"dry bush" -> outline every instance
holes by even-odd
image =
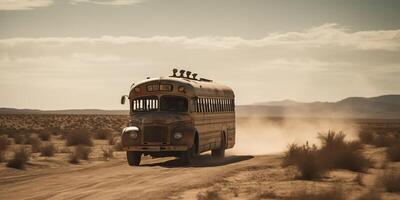
[[[7,146],[12,144],[11,143],[11,142],[6,135],[1,135],[0,138],[0,151],[2,150],[6,150]]]
[[[386,147],[391,145],[395,143],[396,139],[397,138],[395,138],[390,134],[379,133],[374,139],[373,144],[374,146],[379,147]]]
[[[26,144],[31,144],[31,148],[33,154],[34,153],[40,152],[42,144],[41,140],[40,139],[37,135],[32,135],[27,139]]]
[[[122,151],[123,150],[123,146],[121,141],[119,138],[115,143],[113,147],[115,151]]]
[[[7,166],[8,167],[19,169],[25,169],[26,162],[29,160],[30,154],[24,147],[21,147],[15,151],[14,156],[11,160],[8,161]]]
[[[299,158],[302,148],[300,145],[294,143],[289,145],[288,144],[288,149],[286,153],[285,151],[285,155],[283,161],[283,166],[287,166],[292,165],[296,163],[297,158]]]
[[[344,200],[346,199],[344,193],[342,189],[337,187],[333,187],[333,188],[327,190],[323,190],[319,192],[312,191],[306,190],[300,190],[293,193],[288,197],[283,199],[288,200]]]
[[[69,158],[69,162],[73,164],[78,164],[80,162],[80,158],[79,154],[75,151],[74,151],[70,154]]]
[[[360,150],[362,145],[358,142],[349,142],[345,141],[345,134],[341,132],[337,133],[332,131],[328,131],[328,133],[324,134],[319,134],[318,138],[321,140],[322,145],[320,151],[321,156],[320,158],[325,165],[329,168],[333,168],[346,169],[354,171],[363,172],[367,170],[371,165],[371,161],[364,156]]]
[[[112,134],[113,130],[111,129],[97,129],[94,131],[94,135],[95,139],[104,140],[110,139],[109,138]]]
[[[115,145],[115,140],[116,140],[115,136],[111,134],[108,139],[108,144],[111,145]]]
[[[198,193],[197,196],[197,200],[220,200],[224,199],[218,192],[217,190],[206,190],[208,191]]]
[[[357,198],[357,200],[381,200],[381,195],[378,191],[374,190],[370,190],[368,191]]]
[[[41,149],[41,156],[49,157],[54,156],[56,149],[54,145],[55,144],[49,143],[44,145],[43,145]]]
[[[83,145],[92,146],[93,144],[92,138],[90,133],[85,129],[73,129],[75,130],[71,130],[66,136],[66,145],[68,146]]]
[[[386,149],[386,154],[389,160],[393,162],[399,162],[400,160],[400,143],[395,143],[397,144],[394,144],[390,146]]]
[[[110,160],[110,159],[114,158],[114,154],[113,156],[114,150],[111,148],[103,148],[102,150],[103,154],[103,158],[106,160]]]
[[[14,138],[14,143],[17,144],[24,144],[26,140],[25,135],[21,134],[17,133],[19,134],[15,134],[11,136]]]
[[[44,131],[39,132],[38,137],[39,135],[39,138],[43,141],[50,141],[51,139],[51,132],[49,132],[42,130]]]
[[[388,192],[400,192],[400,172],[397,172],[393,170],[386,172],[379,177],[379,180],[384,189]]]
[[[363,179],[364,175],[362,173],[358,173],[356,177],[355,176],[354,180],[359,186],[364,186]]]
[[[298,157],[294,161],[296,166],[300,173],[299,179],[300,178],[306,180],[317,179],[315,178],[320,178],[321,176],[326,170],[325,168],[320,161],[319,156],[319,152],[316,146],[310,147],[309,148],[308,142],[307,144],[302,146],[299,152]]]
[[[358,136],[361,142],[365,144],[373,144],[375,137],[374,133],[370,131],[362,131],[360,132],[359,132]]]
[[[8,147],[9,144],[10,146],[10,142],[7,137],[8,136],[3,135],[1,136],[0,137],[0,162],[4,162],[5,160],[5,153]]]

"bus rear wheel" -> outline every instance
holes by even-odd
[[[126,154],[127,152],[127,156],[128,164],[131,166],[138,166],[140,165],[142,153],[141,152],[127,151]]]
[[[225,155],[226,143],[225,135],[223,133],[221,136],[221,143],[220,148],[212,150],[211,153],[212,157],[219,159],[224,159]]]

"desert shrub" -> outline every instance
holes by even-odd
[[[390,146],[386,149],[386,154],[388,159],[393,162],[399,162],[400,160],[400,143],[395,143],[397,144],[394,144]]]
[[[31,144],[31,149],[33,153],[35,153],[40,152],[40,148],[41,150],[42,143],[40,139],[37,135],[31,135],[26,142],[26,144]]]
[[[55,144],[49,143],[44,145],[43,145],[41,149],[41,156],[44,156],[49,157],[54,156],[56,149],[54,145]]]
[[[113,131],[112,129],[97,129],[94,131],[94,135],[95,139],[104,140],[110,139],[109,138],[111,135]]]
[[[76,130],[71,130],[66,136],[66,145],[68,146],[83,145],[92,146],[93,144],[92,138],[90,133],[87,130],[83,129],[74,129]]]
[[[392,171],[387,171],[379,177],[379,180],[384,189],[388,192],[400,192],[400,172]]]
[[[79,154],[80,159],[87,160],[89,160],[89,156],[91,152],[91,148],[86,146],[80,145],[79,145],[75,147],[75,152],[77,152],[78,156]]]
[[[326,166],[328,168],[333,168],[346,169],[354,171],[364,171],[368,169],[371,165],[371,161],[366,158],[365,157],[360,150],[362,145],[358,142],[347,142],[343,139],[345,139],[345,134],[341,132],[337,133],[332,131],[328,131],[328,133],[324,134],[319,134],[318,138],[321,140],[322,145],[320,151],[321,156],[320,158]]]
[[[73,164],[78,164],[80,162],[80,158],[78,153],[75,151],[74,151],[70,154],[69,158],[69,162]]]
[[[21,147],[15,151],[14,156],[11,160],[8,161],[7,166],[8,167],[19,169],[25,169],[26,162],[29,160],[30,155],[29,151],[28,151],[23,147]]]
[[[374,190],[370,190],[364,193],[356,199],[359,200],[379,200],[381,199],[381,195],[378,191]]]
[[[119,138],[115,143],[113,147],[115,151],[122,151],[123,150],[123,146],[121,141]]]
[[[283,161],[283,166],[286,166],[295,164],[297,159],[300,156],[302,148],[300,145],[293,143],[288,146],[288,150],[285,153],[285,155]]]
[[[12,144],[11,143],[7,136],[3,135],[1,136],[0,137],[0,152],[3,152],[7,150],[8,146],[8,145]]]
[[[206,190],[208,191],[198,193],[197,196],[197,200],[221,200],[225,198],[222,198],[220,194],[219,194],[217,190]]]
[[[103,158],[106,160],[110,160],[110,159],[114,158],[114,154],[113,156],[114,150],[111,148],[103,148],[102,150],[103,154]]]
[[[44,131],[41,131],[41,133],[40,131],[38,135],[39,137],[42,141],[49,141],[51,138],[51,132]]]
[[[362,173],[358,173],[356,177],[355,176],[354,180],[358,185],[363,186],[364,186],[363,179],[363,174]]]
[[[365,144],[372,144],[374,141],[375,136],[373,132],[369,131],[363,131],[359,132],[358,136],[361,142]]]
[[[114,135],[110,135],[108,139],[108,144],[111,145],[115,145],[115,141],[116,139]]]
[[[324,173],[326,169],[325,168],[320,161],[319,156],[319,152],[316,146],[311,147],[307,144],[302,146],[298,156],[294,162],[295,162],[296,166],[300,173],[300,174],[299,178],[303,179],[308,180],[319,178]]]
[[[344,200],[346,199],[344,193],[342,189],[337,187],[333,187],[333,188],[325,190],[319,191],[319,192],[307,190],[300,190],[293,193],[288,197],[283,199],[288,200]]]
[[[75,147],[73,152],[70,155],[69,163],[75,164],[79,163],[81,159],[85,160],[89,160],[89,156],[91,152],[91,148],[87,146],[79,145]]]
[[[378,133],[376,137],[374,138],[373,145],[377,147],[386,147],[392,145],[396,140],[396,138],[395,138],[391,135],[390,134]]]
[[[16,144],[24,144],[26,139],[25,136],[26,135],[20,134],[19,133],[14,135],[13,136],[15,145]]]

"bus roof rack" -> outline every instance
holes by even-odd
[[[200,81],[209,82],[214,82],[212,80],[203,78],[200,78]]]
[[[177,68],[174,68],[172,72],[174,73],[169,77],[187,78],[189,79],[196,80],[206,82],[213,82],[213,81],[209,79],[203,78],[197,79],[196,77],[199,75],[196,73],[191,73],[190,71],[182,70],[178,70]],[[179,71],[180,75],[177,75],[178,71]],[[184,75],[186,71],[186,76],[184,76]],[[192,77],[189,76],[192,75]]]

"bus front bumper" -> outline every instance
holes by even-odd
[[[166,146],[153,145],[148,145],[144,146],[131,146],[123,147],[123,150],[128,151],[133,151],[154,152],[171,151],[187,151],[188,149],[189,148],[185,145]]]

